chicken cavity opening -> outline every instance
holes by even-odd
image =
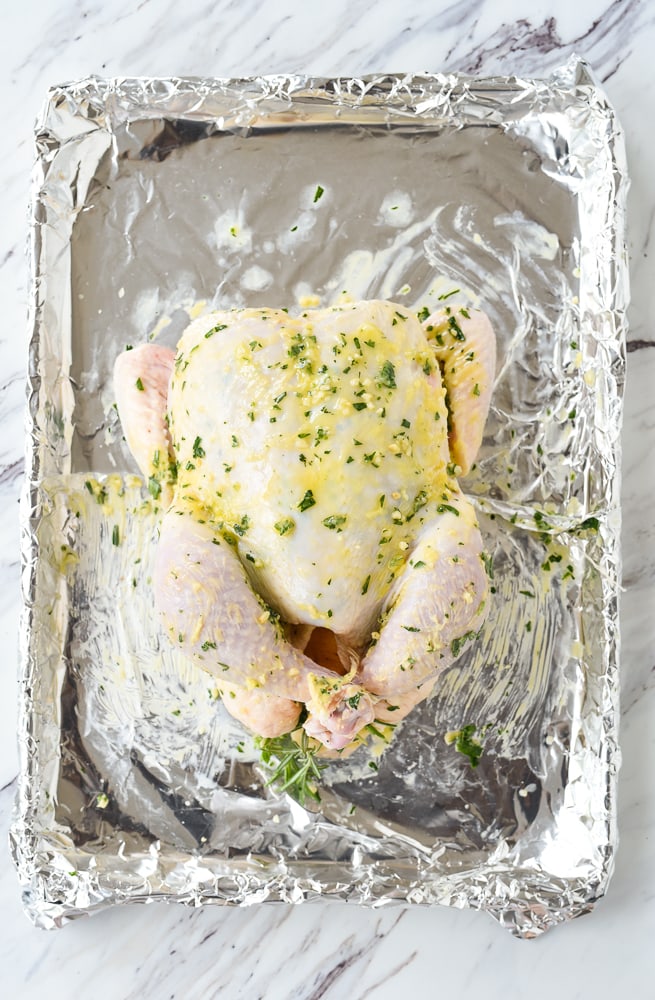
[[[304,650],[306,656],[310,658],[319,665],[331,670],[340,675],[346,674],[349,670],[340,660],[336,637],[334,633],[328,628],[317,626],[313,630],[308,642]]]

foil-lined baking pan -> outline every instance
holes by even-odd
[[[575,58],[545,80],[438,75],[324,79],[284,76],[240,80],[91,78],[52,89],[37,125],[31,237],[32,289],[28,403],[28,477],[22,504],[24,557],[20,736],[22,771],[11,840],[27,913],[38,926],[50,927],[111,904],[163,899],[194,904],[333,898],[376,905],[394,901],[470,906],[486,910],[518,936],[529,937],[590,909],[607,888],[616,844],[619,453],[628,287],[624,227],[627,180],[622,134],[610,105],[584,62]],[[468,646],[427,701],[408,717],[381,758],[360,752],[323,772],[319,803],[300,803],[274,786],[250,736],[225,714],[211,678],[166,645],[152,612],[150,573],[159,517],[123,441],[110,383],[114,359],[127,345],[155,340],[173,347],[190,317],[215,307],[293,306],[310,294],[328,306],[345,294],[353,299],[388,298],[418,311],[443,299],[484,307],[498,332],[499,355],[491,412],[480,457],[462,487],[474,501],[493,567],[492,609],[478,641]],[[445,735],[472,726],[483,750],[477,768]]]

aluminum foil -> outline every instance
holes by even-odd
[[[37,125],[31,251],[33,273],[29,377],[28,476],[23,505],[24,602],[20,730],[22,773],[11,840],[28,914],[38,926],[49,927],[110,904],[162,899],[197,904],[335,898],[376,905],[394,901],[470,906],[487,910],[514,933],[526,938],[590,909],[607,888],[616,844],[619,456],[627,284],[624,215],[627,178],[620,126],[584,61],[575,59],[545,80],[408,75],[316,80],[293,75],[245,80],[92,78],[52,89]],[[154,339],[172,346],[190,317],[212,307],[293,306],[308,293],[329,305],[345,292],[353,298],[387,297],[417,311],[452,293],[452,303],[483,305],[498,332],[499,356],[492,408],[480,457],[462,487],[475,502],[493,566],[492,609],[483,632],[444,676],[433,698],[408,716],[385,755],[374,760],[364,751],[324,771],[320,804],[303,807],[272,785],[248,734],[226,716],[210,678],[168,647],[153,616],[149,577],[158,517],[121,437],[109,377],[115,356],[127,345]],[[444,735],[473,724],[484,751],[476,769]]]

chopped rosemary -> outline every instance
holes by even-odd
[[[206,339],[210,338],[214,333],[220,332],[228,328],[226,324],[218,324],[211,329],[204,335]]]

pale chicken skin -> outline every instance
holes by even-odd
[[[469,470],[480,445],[491,394],[495,363],[495,337],[484,312],[444,308],[421,324],[409,310],[382,300],[308,310],[294,317],[280,309],[247,309],[213,313],[191,322],[174,353],[149,344],[118,357],[115,372],[117,404],[129,446],[164,510],[155,576],[155,601],[170,639],[221,682],[226,707],[249,728],[264,736],[294,730],[303,709],[305,730],[328,748],[339,750],[352,743],[375,718],[395,723],[431,692],[439,673],[452,662],[464,639],[482,627],[487,589],[482,543],[472,507],[460,492],[456,476]]]

